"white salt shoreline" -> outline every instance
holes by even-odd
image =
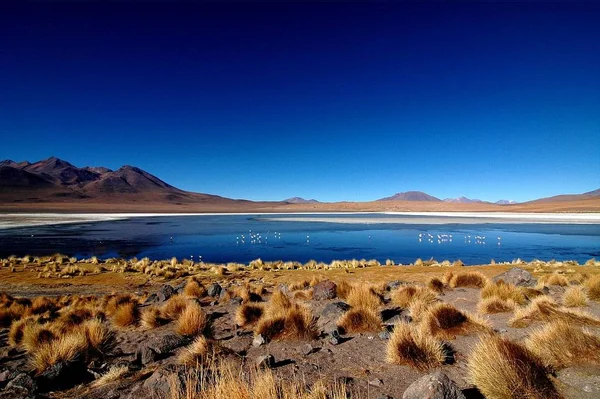
[[[14,213],[0,214],[0,229],[38,226],[122,220],[131,218],[146,217],[191,216],[218,216],[235,215],[262,216],[260,220],[271,221],[304,222],[346,223],[361,224],[446,224],[450,223],[465,224],[492,223],[525,223],[588,224],[600,224],[600,213],[520,213],[498,212],[324,212],[320,213],[177,213]],[[349,218],[333,217],[329,215],[370,215],[363,218],[357,217]],[[280,217],[284,215],[293,215],[293,217]],[[379,214],[381,217],[372,217]]]

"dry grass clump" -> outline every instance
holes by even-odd
[[[177,321],[176,332],[181,335],[188,336],[194,336],[202,333],[207,328],[208,322],[208,317],[199,304],[195,302],[189,302]]]
[[[28,317],[23,319],[17,320],[12,323],[9,330],[8,337],[8,342],[10,346],[16,347],[22,344],[23,337],[24,331],[26,326],[30,324],[36,324],[36,319],[32,317]]]
[[[216,345],[211,341],[207,340],[204,336],[200,335],[189,345],[180,351],[177,358],[178,363],[190,367],[208,366],[214,359],[217,349]]]
[[[295,291],[293,295],[294,299],[303,300],[311,300],[313,296],[313,288],[309,288],[309,289]]]
[[[112,382],[118,381],[124,377],[129,371],[128,367],[124,365],[116,365],[111,367],[108,371],[93,382],[91,386],[97,387],[101,387],[106,385]]]
[[[600,274],[593,277],[592,277],[585,282],[585,284],[587,288],[587,295],[589,299],[596,301],[600,301]]]
[[[170,298],[167,301],[161,308],[162,316],[169,320],[176,320],[187,307],[188,300],[182,295],[175,295]]]
[[[556,321],[534,332],[526,339],[525,344],[528,349],[539,357],[543,361],[545,365],[558,369],[583,363],[600,364],[600,337],[578,326],[575,326],[564,321]]]
[[[310,339],[315,338],[317,334],[316,323],[309,308],[303,305],[292,302],[287,295],[280,291],[276,291],[272,296],[264,311],[263,315],[258,321],[254,330],[255,334],[261,334],[266,340],[282,340],[289,339],[293,340]]]
[[[71,333],[60,336],[56,339],[38,346],[35,351],[30,353],[30,363],[32,367],[37,373],[41,373],[50,367],[60,362],[68,363],[79,359],[85,354],[88,348],[88,342],[86,336],[80,329]]]
[[[249,370],[245,367],[241,368],[233,362],[220,362],[217,366],[207,368],[207,370],[197,371],[189,376],[188,388],[172,395],[172,399],[220,399],[224,398],[245,399],[255,398],[266,399],[347,399],[348,395],[344,384],[328,384],[318,381],[311,386],[307,386],[300,381],[292,382],[282,379],[276,378],[270,369],[260,370],[254,367]],[[191,394],[189,386],[193,386]]]
[[[358,287],[353,287],[348,294],[346,300],[348,304],[355,308],[368,309],[377,309],[382,303],[381,297],[377,294],[374,288],[365,286],[360,286]]]
[[[194,280],[190,280],[186,285],[184,289],[184,295],[188,297],[195,298],[201,298],[206,296],[207,294],[207,289],[202,285],[198,282]]]
[[[138,321],[140,312],[138,307],[136,303],[130,302],[122,304],[118,307],[113,315],[112,320],[114,326],[118,328],[124,328],[136,325]]]
[[[150,307],[146,308],[142,311],[140,319],[140,324],[143,329],[148,330],[152,329],[157,328],[168,323],[170,321],[162,316],[162,313],[160,309],[155,306]]]
[[[457,335],[462,335],[467,334],[473,331],[484,331],[490,329],[489,323],[465,312],[463,312],[451,305],[446,303],[439,303],[428,309],[422,320],[422,327],[424,332],[429,335],[447,339],[453,339]]]
[[[237,326],[246,327],[255,324],[262,316],[265,310],[264,304],[258,303],[248,303],[246,304],[242,304],[236,311],[235,318]]]
[[[433,277],[428,281],[427,286],[431,291],[442,294],[445,286],[445,285],[443,281],[436,277]]]
[[[346,281],[344,280],[340,280],[342,281],[336,282],[336,293],[337,297],[341,299],[346,300],[349,294],[353,287],[353,286]]]
[[[569,283],[568,279],[564,276],[556,273],[551,274],[540,277],[539,282],[548,285],[564,286],[568,286],[570,284]]]
[[[382,321],[378,311],[368,308],[352,308],[341,316],[337,323],[338,327],[346,333],[371,332],[376,332],[381,330],[382,326]]]
[[[501,281],[494,283],[491,282],[484,287],[482,289],[480,294],[482,299],[493,298],[497,298],[503,300],[511,300],[515,303],[521,305],[525,304],[527,300],[526,300],[525,296],[521,290],[514,285],[505,283]]]
[[[51,341],[55,338],[55,334],[47,325],[43,325],[36,323],[26,323],[23,328],[22,333],[21,345],[26,351],[31,352],[35,350],[40,345]]]
[[[497,297],[490,297],[483,300],[479,302],[478,307],[478,312],[482,314],[489,314],[509,312],[513,311],[517,305],[512,299],[503,300]]]
[[[487,399],[521,398],[540,399],[557,399],[561,397],[547,375],[548,371],[540,359],[523,346],[504,338],[494,335],[484,335],[469,356],[468,361],[468,367],[471,381]]]
[[[509,322],[510,327],[523,328],[528,326],[534,321],[564,321],[577,324],[587,324],[595,326],[600,326],[600,319],[588,313],[559,306],[556,302],[549,297],[545,296],[535,298],[526,308],[518,308]]]
[[[446,358],[443,348],[442,343],[433,337],[424,333],[419,329],[413,327],[407,323],[400,323],[396,325],[387,345],[387,361],[394,364],[407,365],[422,371],[443,364]]]
[[[527,300],[531,300],[537,297],[541,296],[545,296],[546,294],[540,289],[529,287],[519,287],[520,290],[523,294]]]
[[[479,288],[483,288],[487,284],[489,280],[483,273],[476,271],[471,271],[469,272],[464,272],[453,275],[452,276],[448,284],[451,288],[464,287]]]
[[[564,293],[562,298],[562,302],[565,306],[570,307],[582,307],[586,305],[587,301],[587,296],[585,292],[582,287],[578,286],[570,286]]]
[[[390,297],[393,304],[405,309],[410,307],[411,304],[418,301],[427,304],[432,304],[438,301],[438,295],[430,289],[425,287],[412,285],[408,285],[400,287],[392,292]]]

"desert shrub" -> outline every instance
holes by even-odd
[[[174,295],[163,305],[161,309],[162,315],[165,319],[172,320],[176,320],[187,307],[188,300],[182,295]]]
[[[427,286],[431,291],[438,293],[443,293],[444,288],[444,284],[443,281],[436,277],[435,277],[433,278],[432,278],[428,281]]]
[[[473,331],[485,331],[490,329],[489,323],[465,312],[459,310],[450,304],[444,303],[439,303],[428,309],[422,321],[422,327],[424,332],[430,335],[447,339],[451,339],[458,335],[462,335],[467,334]]]
[[[564,321],[557,321],[535,331],[526,339],[525,344],[528,349],[542,359],[545,365],[558,369],[575,365],[580,365],[584,363],[600,364],[600,337],[578,326],[570,324]]]
[[[394,364],[407,365],[422,371],[441,365],[445,362],[446,356],[441,342],[433,337],[425,334],[420,330],[406,323],[400,323],[396,325],[387,345],[387,361]]]
[[[382,321],[379,312],[370,308],[359,308],[352,308],[343,314],[337,322],[338,327],[345,333],[372,332],[380,331],[382,327]]]
[[[170,321],[162,316],[162,313],[160,309],[155,306],[150,307],[146,308],[142,311],[140,319],[140,324],[143,329],[148,330],[152,329],[157,328],[168,323]]]
[[[570,284],[569,283],[568,279],[564,276],[556,273],[551,274],[540,277],[539,282],[548,285],[567,286]]]
[[[409,308],[412,303],[418,301],[428,304],[432,304],[437,302],[438,298],[436,293],[428,288],[420,286],[410,285],[402,286],[392,292],[390,296],[392,303],[404,309]]]
[[[587,297],[585,292],[582,287],[578,286],[573,286],[568,288],[563,295],[562,300],[563,304],[568,307],[581,307],[585,306],[587,301]]]
[[[488,314],[509,312],[513,311],[517,305],[512,299],[503,300],[497,297],[492,297],[481,300],[478,305],[478,312],[482,314]]]
[[[587,295],[589,299],[596,301],[600,301],[600,275],[595,275],[597,276],[592,277],[585,282],[585,286],[587,287]]]
[[[514,327],[521,328],[529,326],[534,321],[545,321],[549,322],[562,320],[571,323],[586,325],[600,326],[600,319],[588,313],[570,309],[560,306],[550,298],[546,296],[536,297],[526,308],[518,308],[513,316],[509,321],[509,326]]]
[[[449,286],[453,288],[461,287],[482,288],[486,285],[489,280],[483,273],[476,271],[470,272],[465,272],[454,274],[449,282]]]
[[[519,398],[542,399],[557,399],[561,397],[547,375],[549,370],[545,367],[540,359],[523,346],[513,342],[505,338],[494,335],[484,335],[468,357],[468,368],[471,381],[487,399]]]
[[[194,336],[202,333],[208,327],[208,317],[199,304],[195,302],[189,302],[177,321],[176,332],[181,335],[188,336]]]
[[[497,298],[503,300],[511,300],[515,303],[521,305],[526,303],[526,298],[522,291],[517,287],[511,284],[507,284],[503,282],[491,283],[491,282],[483,287],[480,294],[482,299],[493,298]]]
[[[118,328],[123,328],[133,326],[137,324],[139,317],[139,309],[136,303],[131,302],[127,302],[119,306],[113,315],[112,320],[114,326]]]

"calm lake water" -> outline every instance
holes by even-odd
[[[454,219],[438,217],[433,225],[430,217],[411,216],[409,220],[391,215],[363,215],[331,215],[331,220],[344,221],[340,223],[289,220],[298,215],[278,215],[276,220],[271,220],[272,216],[244,215],[160,216],[101,222],[15,228],[0,230],[0,258],[12,255],[46,255],[58,252],[77,257],[149,257],[153,259],[166,259],[171,257],[200,259],[209,262],[248,262],[254,259],[307,261],[311,259],[327,262],[336,259],[377,259],[382,262],[389,258],[402,263],[409,263],[418,258],[427,259],[432,257],[440,261],[460,259],[468,264],[486,263],[493,259],[497,261],[510,261],[514,259],[573,260],[584,262],[592,257],[600,257],[600,224],[470,223],[456,223]],[[319,220],[328,217],[318,214]]]

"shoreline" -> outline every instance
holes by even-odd
[[[500,223],[537,224],[600,224],[600,213],[533,213],[511,212],[400,212],[385,211],[381,212],[283,212],[274,213],[252,212],[212,213],[208,212],[198,213],[43,213],[10,213],[0,214],[0,230],[16,228],[111,221],[148,217],[222,216],[265,216],[258,220],[265,221],[308,222],[358,224],[473,224]],[[330,215],[338,216],[343,215],[380,215],[381,217],[356,218],[326,217]],[[290,215],[295,217],[272,217]]]

